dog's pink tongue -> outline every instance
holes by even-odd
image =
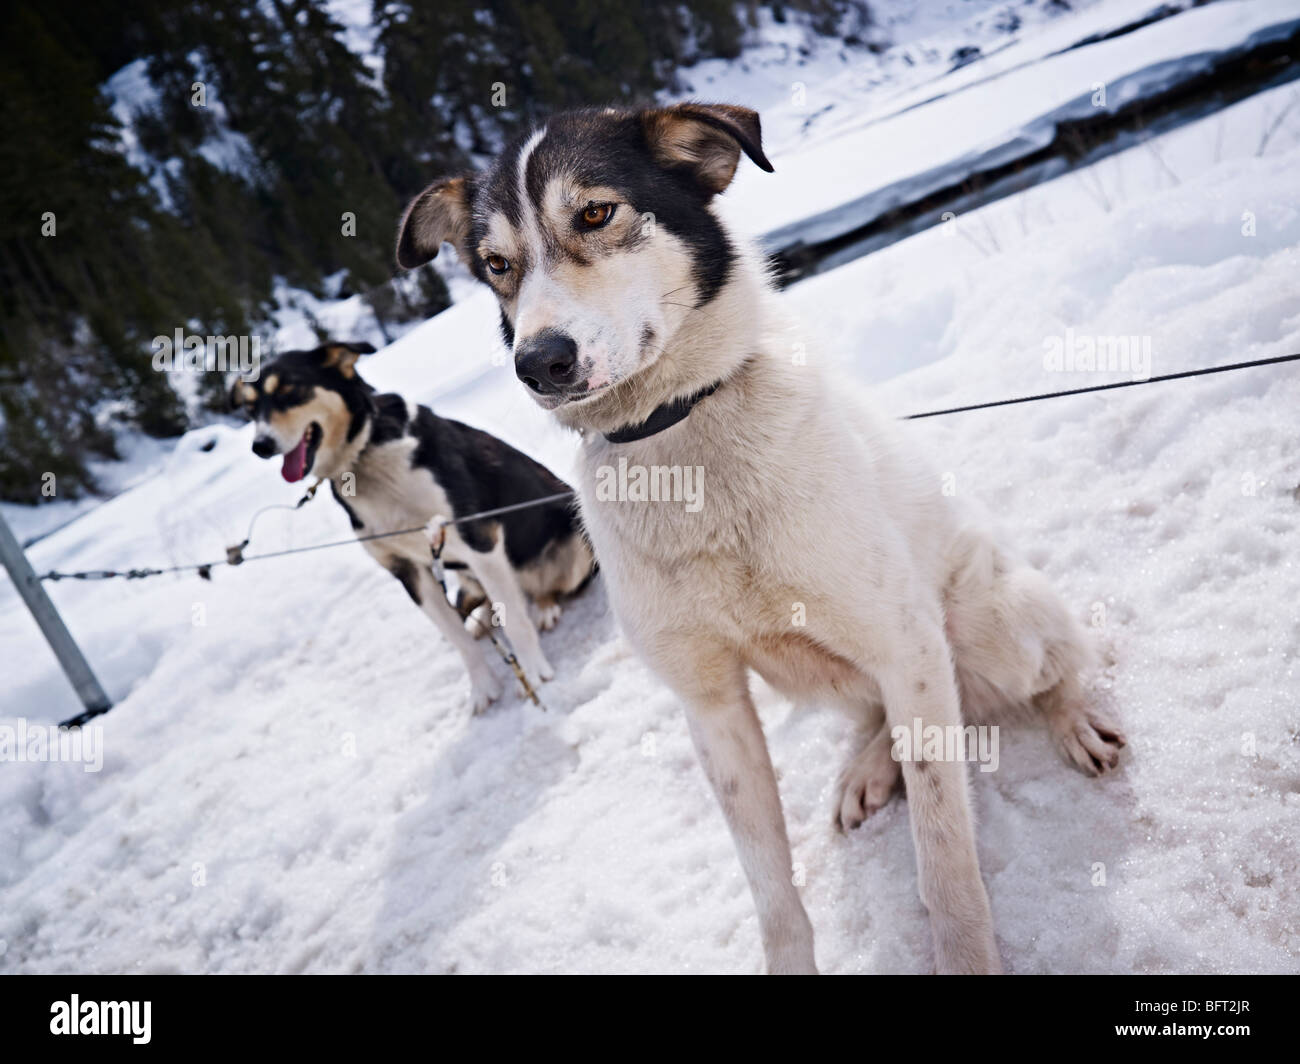
[[[305,433],[298,445],[291,451],[284,454],[282,469],[282,476],[288,483],[293,483],[302,479],[305,473],[307,445],[307,437]]]

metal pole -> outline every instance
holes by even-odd
[[[65,723],[70,725],[82,723],[113,708],[111,703],[25,556],[21,546],[0,513],[0,559],[85,707],[85,712]]]

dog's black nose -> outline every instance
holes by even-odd
[[[545,330],[519,345],[515,356],[516,372],[519,379],[538,394],[556,394],[574,383],[574,374],[577,361],[577,345],[573,339],[559,331]]]
[[[264,459],[269,458],[278,453],[279,449],[275,439],[269,436],[257,436],[252,445],[253,452],[259,457]]]

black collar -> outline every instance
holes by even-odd
[[[603,435],[608,442],[619,444],[641,440],[661,432],[685,419],[699,401],[712,394],[720,387],[722,381],[718,381],[688,396],[682,397],[660,405],[641,423],[624,427]]]

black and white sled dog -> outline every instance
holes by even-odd
[[[402,267],[418,267],[450,241],[475,275],[495,291],[518,375],[541,405],[582,435],[581,511],[625,635],[684,702],[699,757],[727,819],[756,903],[769,971],[814,972],[813,931],[796,890],[776,779],[748,686],[750,668],[790,695],[841,704],[862,723],[862,744],[848,753],[834,800],[836,823],[854,828],[905,782],[918,861],[920,895],[930,912],[937,971],[992,974],[1001,965],[977,854],[965,766],[956,760],[894,760],[890,729],[957,725],[1019,707],[1047,723],[1068,760],[1094,775],[1115,766],[1124,740],[1116,723],[1084,702],[1081,675],[1093,661],[1089,641],[1046,580],[996,540],[981,518],[959,507],[887,417],[849,401],[817,371],[815,358],[799,359],[763,264],[723,226],[711,200],[731,183],[742,152],[768,172],[757,113],[739,106],[684,104],[640,111],[604,109],[558,115],[505,149],[485,173],[437,181],[412,201],[400,226],[397,253]],[[612,469],[704,470],[702,506],[640,501],[600,490]]]
[[[395,394],[378,394],[354,370],[359,355],[375,350],[369,344],[328,343],[309,351],[289,351],[264,367],[257,381],[237,380],[231,388],[231,403],[257,423],[253,451],[261,458],[283,455],[282,476],[293,483],[312,473],[328,481],[358,537],[426,525],[435,518],[451,519],[565,492],[569,487],[542,465],[488,433],[438,415]],[[467,630],[461,615],[489,602],[530,682],[549,680],[554,673],[541,648],[537,628],[549,629],[559,619],[562,597],[578,591],[594,570],[594,560],[570,499],[447,527],[442,557],[448,569],[456,569],[461,593],[460,612],[449,604],[432,571],[430,541],[424,532],[362,541],[366,550],[401,582],[411,599],[428,615],[462,655],[470,677],[472,706],[479,713],[502,692],[484,649]],[[535,626],[524,594],[531,597],[539,615]]]

